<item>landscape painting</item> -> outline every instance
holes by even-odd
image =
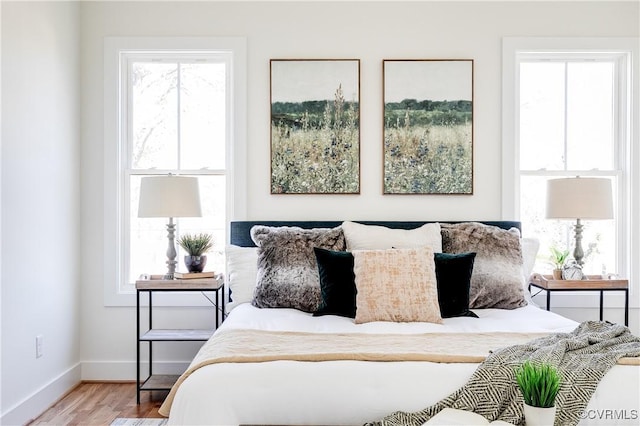
[[[384,155],[383,194],[473,194],[473,60],[383,60],[383,88],[384,118],[383,131]]]
[[[303,60],[271,59],[271,194],[355,194],[360,192],[360,104],[359,83],[360,61],[355,59],[335,60]]]

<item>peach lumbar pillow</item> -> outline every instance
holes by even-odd
[[[355,283],[357,288],[355,323],[363,323],[377,321],[442,323],[437,293],[437,284],[435,270],[434,251],[429,247],[383,250],[357,250],[353,251]]]

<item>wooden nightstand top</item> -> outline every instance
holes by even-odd
[[[224,280],[220,277],[215,278],[178,279],[168,280],[160,279],[138,280],[135,284],[137,290],[156,290],[160,291],[165,290],[206,290],[210,291],[219,290],[224,284]]]
[[[602,276],[595,276],[591,275],[582,280],[554,280],[552,276],[534,273],[531,277],[530,280],[531,285],[547,290],[587,290],[628,289],[628,280],[624,279],[603,279]]]

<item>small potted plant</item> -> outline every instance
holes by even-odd
[[[546,363],[535,364],[530,361],[526,361],[516,370],[516,379],[524,399],[524,408],[525,422],[527,426],[550,425],[554,424],[556,412],[555,400],[560,388],[560,376],[557,370],[553,365]]]
[[[551,255],[551,259],[554,265],[553,276],[554,280],[562,280],[562,269],[569,255],[569,250],[559,250],[554,247],[550,247]]]
[[[212,234],[201,233],[197,234],[184,234],[179,238],[178,243],[187,253],[184,257],[185,266],[189,272],[202,272],[206,264],[207,257],[203,254],[211,250],[213,246],[213,238]]]

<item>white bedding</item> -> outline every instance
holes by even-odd
[[[169,425],[297,424],[334,425],[359,424],[378,419],[398,410],[416,411],[435,403],[465,384],[478,365],[467,363],[328,361],[321,362],[278,361],[274,362],[234,364],[226,363],[204,366],[187,378],[177,392],[171,409]],[[352,319],[334,316],[315,317],[294,309],[260,309],[245,304],[235,307],[220,329],[248,329],[326,333],[472,333],[492,331],[511,332],[567,332],[575,329],[576,322],[530,305],[516,310],[487,309],[473,310],[480,318],[450,318],[444,320],[444,324],[379,322],[355,325]],[[580,424],[607,425],[620,424],[637,425],[640,406],[640,367],[616,365],[602,380],[587,409],[587,418]]]

